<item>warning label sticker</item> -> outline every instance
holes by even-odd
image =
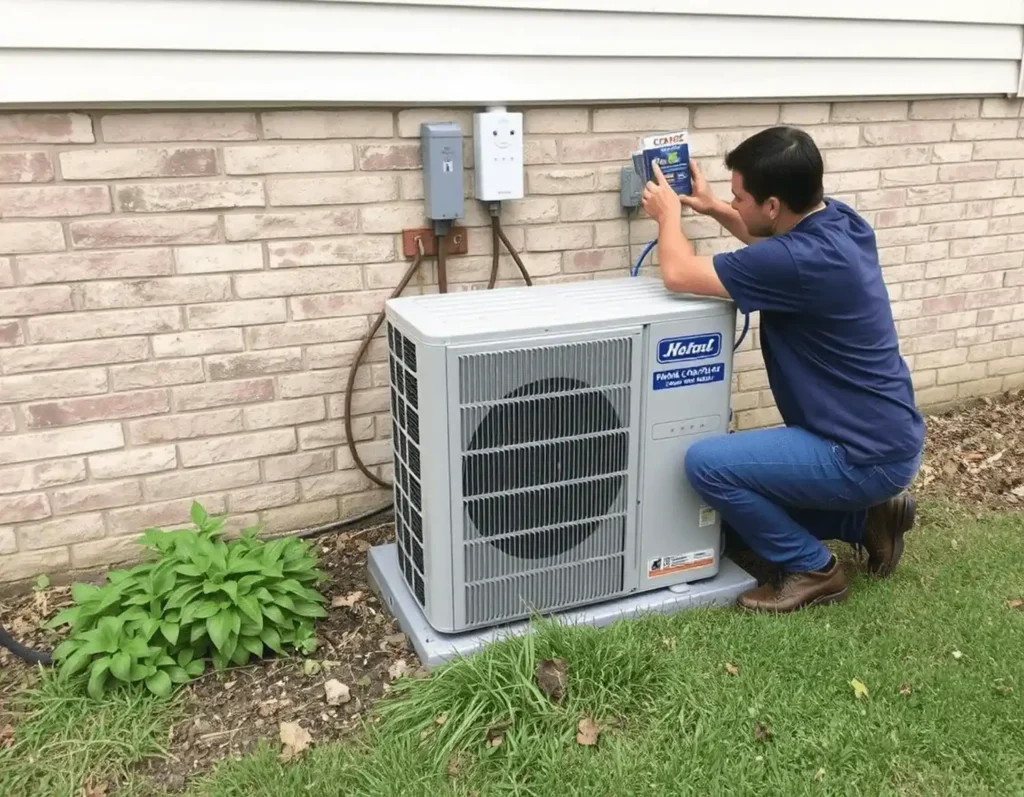
[[[706,527],[714,524],[716,520],[716,511],[711,507],[705,504],[701,504],[699,512],[699,527]]]
[[[685,554],[651,559],[648,565],[648,578],[653,578],[666,576],[711,565],[715,563],[715,555],[713,549],[706,549]]]

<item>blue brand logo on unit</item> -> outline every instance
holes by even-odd
[[[657,359],[659,363],[667,363],[716,357],[721,353],[722,337],[720,333],[710,333],[698,335],[663,339],[658,342]]]

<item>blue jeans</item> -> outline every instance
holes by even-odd
[[[686,476],[695,491],[720,514],[727,534],[731,531],[763,559],[790,573],[822,569],[832,557],[822,540],[839,540],[853,544],[863,542],[867,509],[900,493],[912,483],[920,463],[920,457],[896,464],[864,466],[848,463],[843,447],[795,426],[718,435],[698,441],[688,451],[685,463]]]

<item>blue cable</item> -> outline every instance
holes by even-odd
[[[639,276],[643,262],[651,251],[655,248],[657,241],[656,239],[647,243],[636,262],[632,268],[630,274],[631,278]],[[744,323],[742,331],[734,346],[734,352],[736,352],[748,333],[750,321],[749,313],[744,313]]]

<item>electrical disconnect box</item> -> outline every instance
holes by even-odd
[[[424,177],[424,197],[427,217],[433,220],[451,220],[461,218],[464,212],[463,152],[463,132],[457,123],[439,123],[422,123],[421,128],[421,142]]]
[[[503,110],[490,110],[474,115],[475,186],[477,200],[493,202],[523,198],[524,190],[523,165],[523,114],[507,112]]]

